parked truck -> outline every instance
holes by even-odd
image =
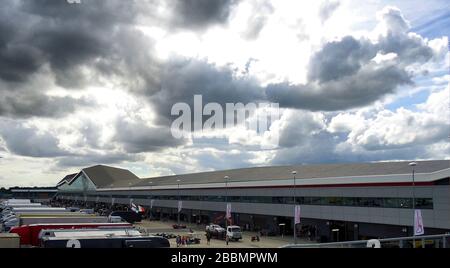
[[[105,228],[132,228],[132,225],[128,223],[49,223],[43,223],[39,224],[24,225],[19,227],[13,227],[10,231],[10,233],[14,233],[20,235],[20,242],[21,246],[25,246],[29,247],[32,246],[36,247],[40,245],[39,235],[42,230],[53,229],[65,230],[67,229],[76,230],[80,229]]]
[[[41,244],[43,248],[169,248],[170,246],[168,239],[162,237],[154,236],[98,236],[94,237],[73,237],[69,238],[49,237],[43,237]]]

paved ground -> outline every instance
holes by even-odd
[[[204,226],[198,226],[194,224],[191,225],[187,224],[187,229],[175,230],[171,227],[175,222],[145,221],[144,221],[143,222],[135,224],[135,226],[151,234],[162,233],[168,233],[178,235],[189,234],[189,227],[193,230],[197,237],[201,238],[201,243],[197,245],[190,245],[186,247],[199,248],[208,248],[206,247],[215,248],[276,248],[293,242],[293,237],[260,237],[260,242],[252,242],[251,237],[257,234],[253,232],[243,232],[243,239],[237,242],[230,241],[227,247],[225,240],[211,239],[211,244],[207,246]],[[171,247],[176,247],[175,239],[170,239]],[[298,239],[298,243],[313,243],[302,239]]]

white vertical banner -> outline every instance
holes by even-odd
[[[424,228],[422,215],[421,210],[415,210],[414,221],[414,234],[415,236],[419,235],[423,235],[424,233]]]
[[[229,219],[231,218],[231,203],[227,203],[226,210],[226,218]]]
[[[87,200],[87,196],[85,194],[84,196],[84,202],[88,201]]]
[[[182,201],[178,201],[178,212],[181,212],[182,208]]]
[[[114,205],[115,201],[115,200],[114,196],[111,200],[111,205]]]
[[[152,209],[154,205],[154,202],[153,198],[150,202],[150,209]]]
[[[294,224],[300,224],[301,222],[301,209],[300,205],[296,205],[294,211],[295,209],[294,214]]]
[[[129,205],[130,203],[130,206],[132,206],[134,199],[132,198],[131,197],[129,203],[130,201]]]

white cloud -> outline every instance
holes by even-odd
[[[419,145],[424,146],[438,142],[446,139],[448,135],[448,119],[450,115],[448,107],[449,94],[448,88],[432,94],[431,94],[426,103],[417,106],[418,111],[412,111],[404,108],[400,108],[395,111],[384,110],[374,114],[369,118],[364,118],[355,114],[341,114],[333,118],[329,127],[330,130],[336,132],[348,132],[348,139],[344,142],[354,147],[360,147],[370,151],[382,150],[400,148]]]

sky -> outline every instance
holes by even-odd
[[[256,166],[438,159],[450,159],[449,64],[448,38],[450,3],[445,0],[418,1],[344,0],[301,1],[273,0],[81,0],[81,4],[70,4],[64,0],[12,0],[4,2],[0,11],[0,187],[54,185],[64,176],[89,166],[103,164],[129,169],[140,177],[147,177]],[[239,125],[229,128],[219,128],[177,139],[170,133],[174,118],[170,110],[176,102],[193,105],[194,95],[201,95],[205,103],[215,102],[225,107],[226,103],[278,103],[281,116],[272,122],[268,131],[259,135]],[[274,134],[279,136],[277,144],[270,144]]]

